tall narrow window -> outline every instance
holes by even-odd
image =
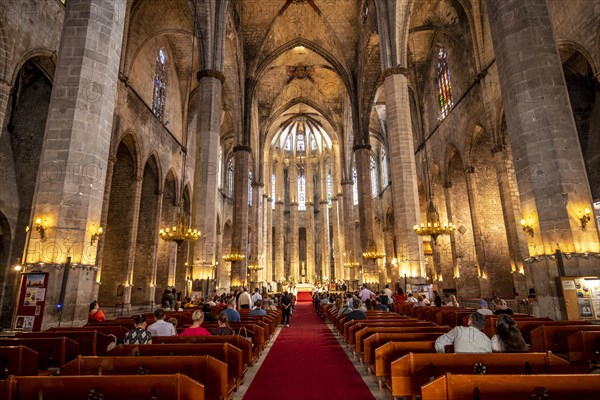
[[[327,179],[326,183],[327,189],[327,197],[328,207],[331,208],[332,206],[332,200],[333,184],[331,172],[329,171],[327,174]]]
[[[299,133],[296,140],[296,149],[298,153],[304,153],[305,151],[305,144],[304,135],[301,133]]]
[[[275,209],[276,199],[276,178],[275,174],[272,174],[271,179],[271,185],[272,203],[272,207],[273,211]]]
[[[453,106],[453,103],[451,89],[450,74],[447,59],[447,53],[444,48],[440,48],[438,52],[437,73],[438,95],[442,119],[446,117]]]
[[[306,209],[306,179],[304,175],[304,174],[298,176],[298,210],[301,211],[305,211]]]
[[[233,160],[232,158],[228,160],[227,169],[227,195],[230,199],[233,195]]]
[[[153,98],[152,111],[157,118],[161,121],[164,121],[165,102],[167,91],[167,60],[166,55],[163,49],[158,49],[155,68]]]
[[[388,175],[388,169],[387,158],[385,150],[382,147],[380,156],[381,168],[381,183],[382,189],[387,187],[388,185],[389,180]]]
[[[353,167],[352,173],[353,177],[353,203],[354,205],[358,205],[359,200],[358,191],[358,187],[357,183],[358,179],[356,167]]]
[[[248,173],[248,205],[251,206],[252,206],[252,171],[249,170]]]
[[[218,187],[220,189],[224,188],[223,187],[222,167],[222,149],[220,145],[219,147],[218,154],[217,167]]]
[[[377,167],[375,159],[371,154],[370,159],[370,167],[371,179],[372,197],[375,198],[378,196],[378,184]]]

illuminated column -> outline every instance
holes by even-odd
[[[299,248],[298,217],[298,168],[295,160],[291,161],[288,169],[290,201],[290,245],[290,276],[294,278],[295,282],[299,282]]]
[[[334,239],[337,250],[335,255],[336,269],[336,276],[343,280],[348,280],[350,270],[344,267],[344,263],[348,260],[345,256],[346,252],[346,248],[344,232],[344,224],[343,201],[343,194],[340,192],[333,197],[334,203],[333,202],[334,234]],[[333,186],[335,191],[339,186],[336,182]]]
[[[336,280],[343,279],[343,274],[344,268],[340,261],[343,251],[341,251],[340,242],[339,218],[338,213],[338,201],[337,196],[333,195],[332,194],[331,205],[332,230],[333,236],[334,262],[334,276]]]
[[[262,229],[263,233],[262,252],[262,264],[264,268],[261,272],[261,281],[271,282],[273,270],[272,265],[271,251],[272,223],[271,198],[267,193],[263,193],[263,205],[262,209],[263,215],[263,222]],[[265,192],[269,191],[270,184],[266,184],[266,188]]]
[[[311,161],[308,161],[306,169],[306,277],[308,283],[313,283],[315,276],[315,232],[314,209],[314,184],[313,179],[314,175],[313,172],[314,166]]]
[[[275,271],[275,280],[278,281],[285,279],[284,260],[284,181],[283,162],[275,162],[276,178],[276,195],[275,218],[275,246],[274,250],[275,254],[275,263],[274,267]]]
[[[321,230],[321,261],[322,259],[321,267],[322,267],[321,271],[322,279],[326,278],[331,279],[330,256],[330,245],[329,222],[328,204],[327,199],[326,170],[325,162],[322,161],[320,165],[320,200],[319,204],[320,208]]]
[[[249,217],[248,208],[249,184],[248,179],[250,148],[242,145],[238,145],[233,148],[235,160],[234,181],[233,212],[233,216],[232,225],[233,229],[232,240],[232,248],[243,255],[248,256],[248,235]],[[232,263],[231,278],[231,286],[236,287],[243,285],[247,280],[247,258],[242,261]]]
[[[342,206],[344,217],[344,231],[346,262],[359,262],[361,255],[354,252],[354,216],[353,185],[353,181],[351,180],[342,180],[341,184],[342,186],[342,195],[343,201]],[[358,279],[358,272],[356,268],[349,269],[349,280],[354,281]]]
[[[256,272],[249,272],[254,275],[252,279],[256,279],[256,285],[260,282],[264,269],[264,257],[262,245],[263,243],[263,230],[264,222],[263,218],[264,214],[263,205],[263,195],[264,187],[262,183],[252,181],[252,206],[251,208],[252,220],[249,225],[252,230],[252,240],[250,254],[255,257],[257,262],[263,266],[263,270]]]
[[[359,204],[358,210],[359,212],[359,219],[361,227],[361,233],[360,237],[361,251],[364,252],[370,249],[371,245],[375,243],[374,238],[373,203],[371,185],[370,162],[371,146],[368,144],[354,146],[354,151],[357,171]],[[370,279],[377,273],[377,261],[363,259],[363,272],[367,272]],[[379,247],[377,250],[382,251]]]
[[[471,221],[473,229],[473,235],[475,247],[474,251],[476,258],[477,267],[481,278],[489,276],[486,266],[487,265],[483,248],[484,248],[484,241],[482,237],[482,230],[480,224],[480,218],[478,214],[477,205],[480,204],[477,194],[477,187],[475,171],[475,167],[471,166],[467,166],[465,171],[466,173],[466,182],[469,206],[471,211]],[[491,293],[489,285],[489,279],[480,279],[479,283],[482,297],[489,297]]]

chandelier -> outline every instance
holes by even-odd
[[[360,266],[360,263],[356,262],[346,262],[342,265],[345,267],[351,269],[356,268]]]
[[[166,241],[171,241],[176,242],[178,246],[185,241],[193,241],[197,240],[201,237],[201,233],[199,230],[187,225],[185,221],[186,217],[183,211],[183,204],[181,203],[177,218],[174,225],[171,227],[166,227],[159,230],[160,238]]]
[[[231,252],[222,256],[223,260],[227,262],[239,262],[245,260],[246,256],[242,254],[240,254],[235,246],[231,246]]]
[[[257,263],[253,263],[249,265],[248,264],[247,268],[252,271],[258,271],[263,269],[263,266]]]
[[[414,232],[418,235],[423,236],[430,236],[435,244],[436,240],[439,235],[448,235],[453,232],[456,228],[452,223],[448,223],[443,225],[441,224],[439,219],[439,215],[434,204],[432,200],[430,200],[429,203],[426,216],[427,216],[427,224],[422,223],[413,227]]]
[[[378,251],[374,241],[372,240],[371,240],[369,248],[366,252],[363,252],[363,258],[373,260],[381,259],[385,257],[385,253],[380,252]]]

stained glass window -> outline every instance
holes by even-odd
[[[275,174],[272,174],[271,179],[271,185],[272,203],[272,207],[273,211],[275,209],[276,199],[276,178]]]
[[[352,173],[353,177],[353,203],[354,205],[358,205],[359,200],[358,191],[358,184],[357,186],[358,179],[356,167],[353,167]]]
[[[299,134],[297,137],[297,142],[296,144],[297,152],[302,153],[306,152],[305,151],[305,143],[304,136],[303,134]]]
[[[248,173],[248,205],[251,206],[252,206],[252,171],[249,170]]]
[[[231,198],[233,194],[233,159],[229,159],[227,166],[227,196]]]
[[[437,73],[438,96],[442,119],[446,117],[453,106],[453,103],[451,89],[450,74],[447,59],[447,53],[444,48],[440,48],[438,52]]]
[[[292,141],[293,139],[292,135],[289,135],[286,141],[284,149],[286,151],[291,151],[292,147]]]
[[[306,179],[304,175],[303,174],[298,176],[298,210],[301,211],[305,211],[306,209]]]
[[[388,187],[387,186],[389,181],[388,174],[388,169],[387,158],[385,150],[382,147],[380,156],[381,166],[381,182],[382,188]]]
[[[166,55],[163,49],[158,49],[155,68],[154,85],[153,98],[152,111],[159,120],[164,121],[165,102],[167,91],[167,60]]]
[[[370,167],[371,179],[372,197],[375,198],[378,196],[378,184],[377,167],[375,159],[371,154],[370,159]]]
[[[332,206],[332,200],[333,184],[331,172],[328,172],[327,177],[326,186],[327,184],[327,197],[328,207],[331,208]]]

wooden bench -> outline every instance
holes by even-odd
[[[421,387],[422,400],[469,400],[473,399],[492,400],[504,400],[512,398],[524,399],[579,400],[597,400],[600,393],[600,380],[597,375],[590,374],[585,375],[455,375],[448,373]]]
[[[204,400],[204,387],[199,383],[181,374],[172,375],[153,375],[149,376],[139,375],[104,376],[83,376],[21,377],[10,376],[6,381],[0,383],[0,397],[5,400],[41,400],[88,399],[124,399],[131,400],[168,399],[177,400]]]
[[[226,399],[230,391],[234,389],[235,385],[228,385],[227,364],[209,355],[202,356],[142,356],[136,357],[120,356],[112,357],[108,356],[96,357],[90,357],[80,356],[76,359],[64,365],[61,371],[61,376],[80,375],[159,375],[179,373],[195,380],[204,385],[205,389],[205,399],[210,400]]]
[[[558,321],[530,320],[517,320],[517,326],[521,332],[524,339],[527,344],[531,344],[531,331],[541,326],[559,326],[588,325],[588,323],[584,321],[566,321],[562,320]]]
[[[96,324],[92,325],[88,325],[80,327],[58,327],[50,328],[44,332],[69,331],[80,331],[95,330],[102,333],[106,335],[112,335],[118,339],[123,339],[129,330],[133,329],[133,325],[128,328],[118,325],[109,325]]]
[[[551,351],[557,354],[563,354],[566,356],[568,353],[568,346],[567,337],[580,331],[600,331],[600,325],[569,325],[551,326],[543,325],[531,331],[531,351]]]
[[[222,335],[218,336],[170,336],[152,337],[152,344],[181,344],[192,343],[196,344],[201,343],[229,343],[238,348],[242,351],[242,360],[245,365],[252,366],[253,359],[252,350],[252,343],[249,341],[238,335]]]
[[[378,326],[374,327],[366,327],[356,332],[355,337],[355,354],[361,354],[364,350],[364,340],[368,337],[376,333],[435,333],[440,336],[450,330],[448,326],[443,327],[433,326],[411,326],[387,327],[389,326],[381,327]]]
[[[347,343],[350,345],[356,345],[356,336],[357,332],[369,327],[413,327],[411,328],[438,327],[431,323],[424,321],[405,320],[379,321],[374,322],[366,320],[368,321],[360,321],[356,323],[349,327],[348,332]]]
[[[66,337],[78,343],[79,345],[79,354],[81,355],[94,356],[107,354],[106,353],[108,345],[116,343],[116,338],[102,333],[95,330],[87,330],[77,331],[71,330],[65,331],[59,330],[57,331],[48,331],[42,332],[22,333],[18,334],[17,337],[30,338],[55,338]]]
[[[356,324],[364,324],[364,326],[372,325],[376,325],[378,324],[387,322],[391,324],[396,324],[400,325],[402,322],[408,320],[404,318],[381,318],[383,319],[375,318],[377,319],[357,320],[352,320],[344,322],[340,331],[341,334],[344,338],[347,344],[350,339],[349,331],[352,326]]]
[[[520,353],[456,354],[436,354],[410,353],[392,362],[391,367],[391,392],[393,397],[410,396],[414,399],[421,394],[420,387],[430,381],[432,377],[436,377],[447,373],[468,375],[473,374],[489,375],[510,374],[539,374],[562,373],[570,372],[569,362],[550,353]]]
[[[575,364],[579,372],[588,372],[600,367],[600,331],[580,331],[567,337],[568,355],[569,361]]]
[[[242,350],[229,343],[203,343],[199,344],[162,344],[128,345],[120,345],[107,353],[107,356],[177,356],[200,355],[209,355],[227,364],[227,375],[230,382],[232,382],[236,390],[243,380],[244,374],[244,365],[242,361]]]
[[[57,337],[35,338],[20,337],[18,338],[4,338],[0,339],[0,346],[25,346],[38,353],[38,370],[60,369],[61,366],[79,356],[79,344],[72,340],[64,337]]]
[[[38,353],[25,346],[0,346],[0,380],[4,380],[7,379],[9,375],[36,376],[38,375],[39,356]]]
[[[438,338],[441,334],[435,333],[376,333],[364,339],[363,350],[363,359],[367,368],[369,368],[373,363],[375,359],[375,349],[390,341],[402,341],[406,342],[415,341],[433,341]]]
[[[370,371],[374,371],[375,376],[378,382],[379,390],[382,390],[382,385],[386,381],[391,392],[391,365],[393,361],[411,352],[416,353],[435,353],[434,341],[424,341],[402,342],[390,341],[376,348],[375,353],[375,360],[374,365],[370,367]]]

